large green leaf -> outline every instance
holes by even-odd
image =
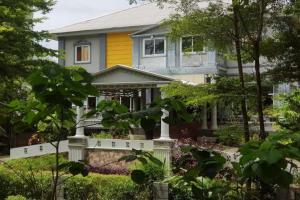
[[[146,175],[144,171],[140,170],[133,170],[131,173],[131,178],[135,183],[140,184],[144,184],[146,181]]]

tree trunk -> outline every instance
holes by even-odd
[[[262,95],[261,79],[260,68],[260,42],[254,42],[254,46],[253,44],[254,49],[252,50],[254,50],[255,66],[256,79],[257,95],[257,108],[259,123],[260,129],[259,138],[263,140],[267,137],[267,135],[265,131],[264,120],[263,108]]]
[[[237,61],[238,65],[239,77],[240,81],[240,85],[242,92],[241,106],[242,110],[243,122],[244,132],[244,136],[245,142],[248,142],[250,139],[250,133],[249,128],[247,111],[246,102],[245,88],[243,72],[243,67],[241,55],[241,49],[240,34],[240,30],[238,14],[238,9],[237,5],[234,5],[234,9],[233,11],[234,15],[234,19],[235,39],[235,44]]]

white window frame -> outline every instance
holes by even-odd
[[[83,45],[78,44],[80,45],[75,45],[74,48],[75,48],[74,53],[75,51],[74,58],[74,63],[77,64],[86,64],[91,62],[91,45],[89,44],[81,44]],[[89,51],[88,56],[88,60],[86,61],[78,61],[77,58],[77,48],[79,47],[88,47],[88,53]]]
[[[166,38],[164,37],[154,37],[152,38],[144,38],[143,41],[143,46],[142,44],[143,52],[143,57],[157,57],[166,56]],[[155,40],[158,39],[163,39],[164,41],[164,53],[162,54],[155,54]],[[153,40],[154,42],[154,54],[148,55],[145,54],[145,42],[148,40]]]
[[[180,50],[181,54],[194,55],[201,54],[205,53],[205,48],[204,45],[202,51],[194,51],[193,47],[194,43],[194,37],[198,37],[196,36],[188,36],[180,38]],[[182,46],[183,38],[189,38],[187,37],[192,37],[192,51],[186,52],[184,52]]]

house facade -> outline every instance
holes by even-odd
[[[227,60],[220,54],[216,51],[196,44],[200,38],[193,36],[184,37],[173,41],[168,35],[170,28],[162,24],[176,10],[166,6],[162,9],[152,3],[148,3],[97,18],[66,26],[52,31],[55,35],[58,41],[59,50],[65,52],[65,57],[58,62],[63,66],[80,65],[93,75],[115,66],[126,66],[129,68],[164,76],[193,84],[202,84],[213,80],[212,77],[219,74],[238,75],[238,71],[236,62]],[[120,102],[127,105],[132,110],[137,107],[141,108],[143,103],[148,104],[157,96],[161,95],[159,89],[155,88],[147,88],[137,91],[138,104],[141,106],[133,106],[136,104],[134,95],[120,96]],[[211,104],[209,109],[203,107],[202,121],[201,129],[210,129],[214,130],[218,128],[218,118],[217,105]],[[86,105],[86,109],[95,105],[99,101],[104,98],[100,96],[98,97],[92,97],[87,100]],[[245,66],[245,73],[254,73],[253,65],[251,63]],[[202,2],[199,6],[203,8],[207,6],[207,2]]]

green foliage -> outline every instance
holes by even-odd
[[[4,166],[0,166],[0,188],[1,186],[0,195],[0,199],[4,199],[8,196],[13,195],[21,195],[29,199],[50,199],[51,189],[51,184],[52,180],[50,174],[46,173],[37,173],[31,170],[31,171],[26,170],[22,169],[15,169],[5,168]]]
[[[117,175],[107,175],[91,174],[85,177],[79,175],[71,177],[67,176],[63,177],[64,181],[64,186],[66,193],[66,199],[71,200],[75,199],[82,200],[125,200],[129,199],[136,200],[148,200],[149,195],[148,191],[142,190],[130,180],[130,177]],[[22,195],[28,199],[38,199],[42,200],[51,199],[51,173],[29,172],[23,169],[17,173],[2,166],[0,166],[0,187],[2,188],[0,191],[0,199],[4,199],[10,195]],[[27,176],[26,182],[22,176]],[[34,177],[30,174],[34,173]]]
[[[169,111],[171,115],[163,118],[164,122],[171,124],[175,124],[179,121],[192,121],[192,116],[188,113],[185,105],[179,100],[175,98],[166,98],[161,100],[157,99],[149,105],[149,107],[144,110],[139,111],[135,112],[129,112],[128,108],[116,101],[101,101],[98,105],[96,109],[87,114],[87,116],[93,115],[98,112],[102,112],[102,119],[101,123],[104,127],[109,129],[115,135],[125,135],[132,131],[132,127],[136,127],[139,125],[144,129],[146,133],[153,131],[157,123],[161,118],[163,114],[161,110],[163,109]]]
[[[229,200],[233,200],[233,199],[230,193],[231,189],[229,183],[225,181],[216,179],[212,179],[203,177],[197,177],[192,181],[187,181],[183,179],[179,176],[174,176],[168,181],[171,185],[171,199],[179,199],[177,200],[186,199],[191,199],[216,200],[225,199]]]
[[[300,36],[299,38],[300,30],[300,6],[299,1],[288,1],[282,8],[280,17],[275,18],[276,22],[272,27],[272,36],[265,41],[264,40],[262,51],[264,55],[268,57],[270,61],[276,62],[276,66],[268,72],[273,81],[278,82],[292,82],[300,80]]]
[[[128,108],[126,106],[122,105],[117,101],[107,101],[105,100],[98,103],[96,111],[91,111],[88,115],[95,112],[101,112],[102,116],[102,118],[101,125],[105,127],[105,128],[109,128],[111,133],[112,132],[115,136],[116,134],[121,135],[128,135],[130,130],[131,130],[131,125],[136,124],[137,124],[136,120],[132,118],[128,115],[130,115]]]
[[[109,133],[94,133],[90,136],[93,138],[100,139],[113,139],[113,135]]]
[[[185,84],[178,82],[174,82],[164,87],[163,86],[162,90],[167,96],[168,97],[176,97],[185,102],[186,105],[191,106],[198,105],[202,105],[205,103],[214,101],[218,99],[219,95],[214,92],[215,90],[215,86],[210,84],[208,86],[207,84],[203,85],[195,85],[197,86]]]
[[[11,168],[18,170],[22,170],[26,171],[30,170],[37,171],[43,170],[44,171],[50,171],[55,168],[55,155],[53,154],[49,155],[41,156],[40,157],[24,158],[12,160],[9,160],[7,161],[3,164],[8,166]],[[65,155],[59,155],[59,161],[60,163],[64,163],[68,162],[68,161]]]
[[[19,114],[23,122],[38,127],[40,132],[44,133],[44,137],[51,141],[55,141],[59,138],[66,137],[74,126],[74,122],[75,114],[71,106],[73,104],[81,106],[83,101],[87,96],[96,94],[96,89],[91,84],[92,76],[82,68],[78,67],[63,68],[59,66],[55,66],[51,67],[44,67],[39,70],[37,70],[29,76],[28,81],[32,88],[32,94],[25,100],[14,100],[9,105],[11,109]],[[15,124],[19,124],[18,120]]]
[[[183,180],[188,182],[195,181],[199,176],[203,177],[214,178],[223,167],[226,162],[226,159],[218,153],[217,152],[200,149],[196,147],[190,146],[184,146],[182,147],[181,147],[183,152],[191,154],[192,158],[195,162],[194,166],[189,167],[189,169],[184,169],[186,163],[191,159],[190,155],[186,154],[179,158],[178,163],[179,163],[178,168],[183,168],[183,171],[185,171],[184,175],[182,177]]]
[[[147,199],[152,199],[153,197],[153,183],[156,182],[161,181],[165,178],[165,174],[166,172],[164,163],[159,160],[158,158],[154,157],[151,153],[133,149],[133,154],[125,156],[124,156],[118,160],[121,161],[130,162],[135,161],[139,161],[140,165],[139,166],[134,168],[131,172],[131,180],[135,183],[139,185],[138,189],[140,190],[138,191],[147,191],[151,192]]]
[[[217,137],[219,141],[220,142],[225,145],[232,146],[239,146],[241,143],[243,139],[243,131],[242,127],[241,127],[237,125],[228,125],[224,127],[222,127],[219,129],[214,133]]]
[[[28,200],[26,198],[20,195],[15,195],[17,196],[9,196],[4,200]]]
[[[34,12],[40,12],[45,14],[49,12],[54,4],[54,1],[50,0],[34,0],[18,1],[4,0],[0,2],[0,53],[1,51],[0,60],[0,80],[1,84],[7,79],[21,76],[43,65],[53,64],[55,63],[44,59],[48,56],[57,56],[57,52],[46,48],[41,45],[41,42],[50,38],[50,34],[46,31],[38,31],[33,28],[36,24],[43,20],[32,17]]]
[[[241,157],[239,163],[232,163],[237,173],[240,178],[241,182],[245,182],[245,181],[250,179],[258,184],[257,189],[258,187],[262,196],[269,195],[274,195],[277,186],[288,188],[293,181],[293,176],[291,173],[292,169],[296,167],[296,166],[291,159],[300,160],[300,135],[296,133],[293,134],[284,132],[279,132],[281,133],[276,133],[270,136],[263,142],[259,141],[252,141],[247,143],[240,148]]]
[[[277,122],[281,127],[283,129],[288,130],[292,132],[296,132],[300,131],[300,89],[297,90],[289,94],[281,95],[280,99],[281,103],[281,105],[276,109],[275,110],[275,116],[277,120]]]
[[[163,179],[165,174],[165,168],[164,163],[157,158],[152,155],[151,153],[133,149],[133,153],[129,155],[121,157],[119,160],[120,161],[130,162],[138,160],[141,164],[141,166],[136,169],[132,170],[131,174],[131,178],[135,183],[146,186],[150,186],[154,183],[152,182],[158,181]]]
[[[129,199],[136,200],[146,200],[148,195],[147,191],[140,191],[135,184],[131,181],[129,177],[125,176],[113,175],[102,175],[90,174],[89,176],[85,177],[80,176],[76,176],[71,178],[66,181],[65,186],[67,200],[71,200],[75,199],[82,200],[125,200]]]

